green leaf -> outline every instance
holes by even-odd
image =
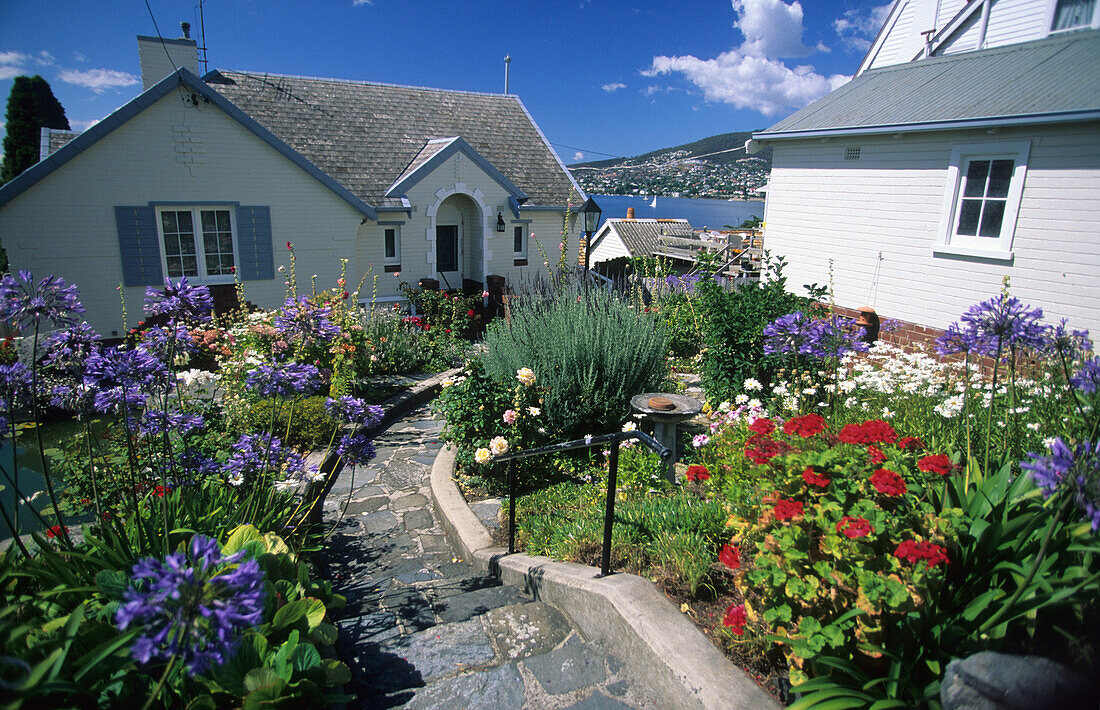
[[[128,574],[120,570],[102,570],[95,575],[96,584],[101,592],[109,598],[117,600],[122,598],[124,591],[130,587]]]
[[[201,695],[188,702],[186,706],[186,710],[217,710],[217,705],[214,699],[211,695]]]
[[[316,628],[324,621],[326,610],[325,604],[316,598],[308,597],[302,601],[307,602],[306,616],[308,627],[311,631]]]
[[[868,710],[889,710],[893,708],[905,708],[910,706],[901,700],[893,699],[881,699],[869,706]]]
[[[339,685],[348,683],[351,679],[351,672],[347,665],[336,659],[323,659],[322,664],[325,674],[325,683],[328,685]]]
[[[310,631],[310,639],[315,642],[323,646],[331,646],[336,643],[338,636],[338,630],[334,625],[328,622],[322,622],[315,628]]]
[[[285,605],[277,611],[272,621],[273,626],[278,629],[285,628],[295,625],[305,619],[310,606],[308,599],[299,599]]]
[[[269,668],[257,668],[248,672],[244,679],[244,687],[250,694],[257,689],[273,687],[277,685],[281,687],[283,682],[275,672]]]
[[[310,671],[321,667],[321,658],[320,654],[315,647],[307,643],[303,643],[296,646],[291,654],[290,659],[291,666],[296,673],[306,673]]]
[[[230,555],[235,553],[250,543],[259,543],[264,546],[264,537],[253,525],[242,525],[234,530],[225,544],[222,549],[223,555]]]

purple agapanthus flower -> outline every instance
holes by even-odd
[[[1061,491],[1073,496],[1077,505],[1091,523],[1094,532],[1100,529],[1100,440],[1093,442],[1086,440],[1072,446],[1059,437],[1051,443],[1049,453],[1045,455],[1028,452],[1029,461],[1021,462],[1020,466],[1029,473],[1047,499]]]
[[[365,464],[375,457],[376,449],[365,431],[360,430],[356,433],[342,436],[337,445],[336,454],[340,456],[344,464],[349,465]]]
[[[280,480],[273,481],[277,488],[283,489],[317,479],[318,475],[316,467],[307,465],[303,457],[290,449],[285,448],[279,438],[266,434],[243,434],[231,448],[232,452],[224,467],[230,485],[237,487],[250,485],[265,473],[280,471]]]
[[[329,340],[339,335],[340,329],[329,320],[331,309],[314,303],[305,296],[296,298],[289,298],[274,320],[274,326],[282,332],[286,340]]]
[[[146,350],[153,356],[166,362],[170,355],[173,359],[185,353],[192,353],[197,351],[197,347],[191,337],[190,332],[184,322],[175,322],[165,326],[153,326],[142,332],[140,347]]]
[[[246,386],[255,390],[263,397],[286,397],[298,394],[312,394],[321,387],[320,373],[317,367],[309,364],[291,362],[282,364],[276,363],[266,363],[246,373]]]
[[[798,354],[818,358],[839,358],[851,351],[865,351],[869,348],[860,338],[863,332],[852,319],[835,315],[826,319],[814,320],[799,311],[779,317],[763,329],[763,349],[765,354]]]
[[[362,399],[349,396],[342,396],[338,398],[327,398],[326,403],[326,408],[333,417],[347,423],[353,424],[365,428],[371,428],[378,424],[383,415],[383,408],[377,405],[368,404]]]
[[[130,349],[122,347],[112,347],[90,354],[87,360],[84,381],[85,386],[95,393],[94,406],[100,412],[116,412],[143,405],[150,394],[162,388],[168,373],[165,364],[142,349]]]
[[[85,310],[78,297],[78,291],[75,285],[66,285],[64,280],[55,276],[48,276],[35,283],[30,271],[20,270],[17,277],[7,274],[0,281],[0,320],[7,320],[20,329],[31,329],[47,321],[56,328],[63,328],[73,325],[77,322],[76,316]]]
[[[147,315],[164,315],[171,319],[183,322],[205,323],[211,320],[210,314],[213,308],[213,301],[208,287],[204,285],[191,285],[184,276],[178,283],[173,284],[170,279],[166,279],[164,289],[146,288],[145,311]]]
[[[0,410],[7,410],[12,407],[18,407],[29,404],[32,384],[32,373],[22,362],[17,362],[7,365],[0,365]]]
[[[1100,357],[1095,357],[1085,362],[1081,368],[1071,377],[1070,382],[1073,387],[1085,393],[1093,393],[1100,390]]]
[[[993,298],[971,307],[961,318],[961,326],[954,324],[936,342],[936,352],[942,355],[966,352],[992,357],[999,357],[1016,350],[1043,350],[1049,347],[1048,328],[1042,324],[1042,309],[1028,307],[1017,299],[1002,293]]]
[[[167,660],[178,654],[192,676],[201,674],[213,666],[224,663],[233,657],[243,631],[256,626],[262,621],[265,595],[262,572],[256,559],[244,559],[245,551],[224,557],[216,540],[196,533],[186,550],[170,554],[162,561],[149,557],[140,560],[132,567],[131,586],[124,592],[124,602],[114,617],[120,631],[139,626],[141,631],[131,646],[132,658],[144,664],[155,658]]]
[[[1068,320],[1063,318],[1058,325],[1049,328],[1047,337],[1049,350],[1052,354],[1063,356],[1067,361],[1075,361],[1091,352],[1092,346],[1088,330],[1070,330],[1067,326]]]
[[[99,347],[99,336],[87,322],[81,322],[70,327],[50,333],[46,340],[47,354],[43,361],[44,365],[60,372],[72,375],[84,373],[85,361],[90,354]]]
[[[140,432],[147,436],[159,436],[165,433],[175,433],[183,435],[202,429],[205,424],[205,420],[201,415],[172,411],[153,410],[147,409],[143,414],[140,424]]]

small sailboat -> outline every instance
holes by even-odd
[[[652,201],[649,206],[652,209],[656,209],[657,205],[657,196],[654,196]]]

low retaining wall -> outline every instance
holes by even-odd
[[[436,458],[431,474],[431,491],[441,522],[454,545],[469,561],[492,574],[506,584],[521,586],[534,598],[552,603],[565,612],[585,635],[602,643],[628,666],[636,680],[670,709],[751,710],[780,707],[740,669],[735,666],[648,580],[623,572],[599,579],[597,568],[518,553],[508,555],[506,548],[493,546],[489,533],[469,507],[453,481],[454,451],[446,446]]]

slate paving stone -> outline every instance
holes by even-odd
[[[529,657],[548,653],[558,646],[569,635],[571,628],[568,622],[558,611],[551,606],[542,602],[526,602],[526,603],[504,606],[489,611],[486,620],[492,638],[504,641],[498,645],[498,652],[507,660],[521,660]]]
[[[607,677],[603,657],[573,633],[562,646],[547,654],[530,658],[525,661],[526,666],[550,695],[558,695],[578,690],[587,686],[601,683]]]
[[[609,697],[598,691],[579,702],[568,706],[565,710],[631,710],[631,706],[627,705],[616,699]]]
[[[412,710],[427,710],[435,708],[461,708],[465,710],[502,710],[523,707],[526,698],[523,679],[513,663],[483,672],[469,673],[434,682],[415,692],[414,698],[403,707]]]
[[[402,520],[407,530],[421,530],[430,528],[435,524],[431,513],[425,510],[415,510],[404,515]]]
[[[354,469],[354,479],[341,473],[325,506],[325,516],[335,526],[323,560],[336,592],[347,596],[348,604],[332,614],[340,632],[336,651],[353,672],[344,690],[358,697],[347,704],[348,710],[405,707],[423,710],[540,708],[561,708],[571,703],[580,708],[651,707],[619,672],[622,665],[582,640],[559,611],[545,603],[531,601],[518,586],[501,586],[499,581],[459,558],[448,542],[430,502],[429,470],[441,446],[438,437],[442,424],[422,406],[374,439],[379,454],[371,466]],[[484,518],[495,517],[500,503],[489,501],[480,506]],[[348,500],[347,517],[338,519]]]
[[[419,493],[413,493],[413,494],[400,497],[393,501],[393,510],[417,509],[424,508],[428,503],[427,498]]]
[[[495,586],[446,597],[436,602],[434,609],[441,621],[445,623],[460,622],[479,616],[499,607],[525,602],[527,598],[514,586]]]

